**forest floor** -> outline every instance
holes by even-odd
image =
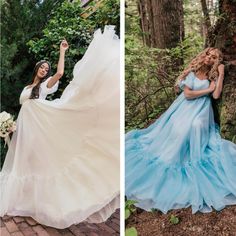
[[[116,236],[120,235],[120,213],[119,208],[106,222],[97,224],[92,224],[83,222],[79,224],[70,226],[69,228],[63,229],[57,229],[52,227],[44,226],[46,225],[41,225],[30,217],[15,217],[5,216],[0,219],[0,235],[3,236]]]
[[[159,211],[149,212],[137,208],[135,212],[130,216],[126,222],[126,228],[132,227],[132,226],[136,228],[138,232],[138,236],[236,236],[236,206],[230,206],[218,212],[214,211],[210,213],[199,213],[192,214],[191,208],[176,210],[171,210],[168,214],[164,214]],[[179,219],[179,223],[175,224],[170,222],[171,214]]]

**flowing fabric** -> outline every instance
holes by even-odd
[[[146,129],[129,131],[126,135],[126,187],[126,195],[129,199],[133,199],[138,201],[137,205],[145,210],[158,209],[165,213],[172,209],[177,209],[191,206],[193,214],[198,211],[205,212],[210,212],[214,208],[219,211],[227,205],[236,204],[236,145],[220,137],[219,130],[214,121],[211,99],[208,95],[189,100],[185,98],[184,93],[181,93],[165,113],[150,126]],[[209,80],[199,80],[191,71],[186,79],[182,82],[182,87],[187,86],[194,90],[201,90],[209,87]]]
[[[42,224],[58,228],[64,228],[84,220],[96,223],[104,221],[119,207],[119,73],[119,39],[115,34],[114,27],[107,26],[102,34],[101,29],[95,32],[94,37],[82,59],[75,66],[73,72],[73,79],[64,91],[60,98],[52,101],[41,99],[28,99],[30,90],[24,89],[21,96],[22,106],[17,119],[17,130],[13,135],[0,177],[1,185],[1,196],[0,215],[11,215],[30,216]],[[45,84],[40,85],[40,91],[43,97],[57,89],[56,85],[49,91]]]

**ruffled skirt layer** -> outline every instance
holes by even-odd
[[[140,130],[133,130],[126,135],[126,196],[130,199],[138,200],[137,206],[147,210],[158,209],[165,213],[172,209],[177,209],[191,206],[193,214],[198,211],[205,212],[209,212],[214,208],[219,211],[227,205],[236,204],[236,145],[221,138],[218,129],[214,123],[210,100],[208,97],[204,97],[190,101],[185,99],[182,93],[172,105],[156,122],[146,129]]]

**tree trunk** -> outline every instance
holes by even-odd
[[[225,73],[224,86],[221,98],[217,102],[217,107],[219,116],[219,120],[221,129],[221,133],[224,138],[234,141],[236,144],[236,2],[232,0],[219,0],[219,11],[222,16],[217,22],[214,28],[209,34],[208,45],[219,48],[223,52],[223,56],[225,67]]]
[[[146,46],[162,49],[169,49],[177,47],[179,43],[183,40],[184,36],[184,29],[183,6],[183,0],[178,0],[174,1],[168,0],[139,0],[138,5],[141,27],[143,34],[143,41]],[[165,72],[170,73],[170,71],[175,71],[177,74],[183,63],[183,55],[172,55],[164,50],[157,55],[157,60],[161,62],[161,58],[164,58],[171,55],[169,64],[164,66]]]
[[[150,29],[152,28],[151,26],[150,17],[151,11],[149,14],[147,8],[147,7],[149,3],[149,0],[141,0],[143,1],[139,1],[138,6],[139,13],[140,17],[140,20],[141,28],[143,32],[143,40],[145,45],[151,46],[154,44],[152,43],[151,42],[151,34]]]
[[[183,6],[183,0],[170,1],[172,0],[139,0],[138,5],[140,15],[141,19],[141,28],[143,32],[143,40],[146,45],[151,47],[155,47],[163,49],[176,47],[182,40],[184,36]]]
[[[211,26],[211,23],[208,9],[207,5],[206,0],[201,0],[201,4],[204,17],[203,30],[203,34],[205,43],[206,45],[206,38],[207,40],[209,30]]]

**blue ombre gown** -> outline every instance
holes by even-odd
[[[169,210],[183,208],[191,206],[193,214],[198,211],[204,212],[208,212],[212,211],[212,207],[219,211],[227,205],[236,204],[236,145],[220,137],[219,131],[214,121],[211,99],[208,95],[189,100],[185,98],[184,93],[181,93],[165,113],[150,126],[148,128],[140,130],[134,130],[126,134],[126,161],[125,165],[126,183],[126,195],[128,199],[134,199],[138,201],[137,206],[147,210],[153,209],[158,209],[165,213]],[[182,86],[187,86],[194,90],[201,90],[209,87],[209,80],[199,80],[191,71],[184,81],[182,81]]]

